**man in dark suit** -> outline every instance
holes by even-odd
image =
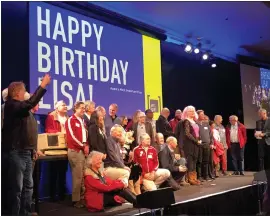
[[[171,177],[173,178],[169,178],[168,183],[172,188],[177,189],[177,187],[179,181],[181,186],[185,186],[189,185],[189,184],[185,182],[185,175],[187,170],[185,158],[181,158],[181,156],[174,153],[174,151],[177,147],[177,141],[175,137],[171,136],[167,138],[166,143],[164,147],[159,153],[158,155],[159,161],[159,167],[161,168],[168,169],[171,173]]]
[[[88,128],[89,128],[91,123],[91,118],[93,114],[95,111],[95,102],[91,101],[85,101],[85,113],[83,118],[84,118],[85,123],[87,127]],[[92,118],[92,123],[94,123],[93,120],[95,118]]]
[[[268,119],[267,115],[267,111],[264,109],[260,109],[258,113],[260,120],[257,120],[256,122],[256,126],[255,137],[257,138],[258,142],[258,156],[259,162],[258,160],[259,166],[259,171],[265,170],[264,169],[264,165],[266,161],[265,162],[265,157],[267,157],[265,150],[267,150],[266,140],[265,142],[266,137],[261,137],[256,136],[259,131],[264,131],[265,124],[267,119]],[[270,130],[270,128],[267,129]]]
[[[263,157],[264,161],[264,169],[266,170],[270,170],[270,119],[268,118],[265,122],[265,124],[263,130],[261,134],[259,134],[259,138],[260,136],[265,142],[264,141],[264,146],[262,147],[263,149],[264,159]]]
[[[37,138],[38,134],[36,122],[30,111],[32,109],[37,105],[46,92],[45,88],[50,83],[51,79],[47,73],[42,80],[40,85],[30,99],[25,101],[24,96],[26,91],[24,83],[20,82],[14,82],[9,85],[8,90],[8,99],[5,104],[4,117],[4,122],[2,132],[2,154],[9,155],[9,170],[8,174],[9,178],[9,186],[10,190],[9,195],[10,213],[13,215],[18,215],[21,213],[24,215],[31,215],[31,209],[33,189],[33,184],[32,169],[33,171],[32,161],[33,157],[37,157]]]
[[[156,122],[156,127],[157,133],[162,133],[164,136],[165,140],[170,136],[174,136],[174,134],[170,125],[168,121],[168,118],[170,114],[170,110],[167,108],[163,108],[161,112],[161,114]]]
[[[134,124],[132,130],[134,131],[133,135],[134,139],[134,141],[131,146],[132,149],[139,145],[140,141],[140,137],[141,135],[146,133],[150,136],[151,140],[151,145],[155,144],[154,143],[154,134],[152,124],[148,122],[146,122],[146,116],[144,112],[140,112],[138,115],[139,120],[138,121],[138,122]]]
[[[183,148],[183,142],[184,144],[183,139],[184,133],[183,120],[180,120],[176,126],[175,130],[174,134],[175,132],[175,136],[177,140],[178,146],[178,150],[182,157],[186,157],[185,156]],[[176,151],[177,153],[177,150]]]

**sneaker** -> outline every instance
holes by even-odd
[[[239,175],[244,176],[244,173],[242,172],[239,173],[241,174]]]

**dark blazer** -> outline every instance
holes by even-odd
[[[270,145],[270,119],[268,118],[265,123],[263,130],[263,133],[265,133],[265,143],[268,145]]]
[[[151,140],[151,145],[155,144],[154,143],[154,135],[153,128],[151,124],[152,123],[146,122],[145,123],[145,127],[146,133],[150,136]],[[134,136],[134,141],[131,146],[132,149],[139,145],[139,140],[137,140],[137,132],[138,122],[134,124],[133,123],[132,130],[134,131],[133,138]]]
[[[168,121],[164,116],[160,115],[157,121],[156,122],[156,127],[157,133],[162,133],[164,137],[165,141],[169,136],[174,136],[174,134],[170,125]]]
[[[100,133],[100,131],[97,125],[95,124],[91,124],[89,128],[89,140],[90,150],[93,151],[97,151],[101,152],[105,154],[107,154],[107,138],[105,133],[104,132]]]
[[[5,104],[4,113],[4,122],[2,132],[2,151],[9,151],[13,149],[23,149],[36,150],[37,146],[35,145],[37,144],[30,141],[31,137],[37,136],[37,134],[32,134],[31,128],[34,126],[28,124],[30,123],[32,118],[31,114],[29,111],[37,105],[46,92],[46,90],[41,87],[38,87],[34,94],[30,98],[29,100],[24,101],[20,101],[12,99],[8,99]],[[34,133],[38,133],[36,129]]]
[[[265,122],[268,120],[257,120],[256,123],[256,131],[263,131],[264,130]]]
[[[180,120],[177,125],[175,129],[175,136],[177,140],[178,144],[178,146],[181,156],[183,157],[185,156],[181,154],[183,154],[183,143],[184,145],[183,139],[184,133],[183,120]]]
[[[120,146],[112,136],[109,136],[107,139],[107,156],[104,162],[104,167],[112,167],[123,168],[125,167],[124,163],[120,150]]]
[[[85,125],[87,129],[90,127],[90,122],[91,116],[90,119],[84,114],[83,118],[84,120]],[[88,131],[89,131],[89,130],[88,129]]]
[[[187,119],[183,121],[183,146],[185,157],[187,158],[190,156],[194,156],[192,157],[197,158],[198,156],[199,151],[199,147],[198,142],[199,138],[195,136],[195,132],[190,122]]]
[[[170,150],[167,144],[165,144],[166,146],[158,153],[159,163],[159,167],[161,168],[168,169],[171,173],[174,172],[179,172],[179,167],[174,165],[174,159],[173,154]]]
[[[97,115],[95,110],[91,115],[90,119],[88,119],[88,118],[85,114],[83,117],[86,127],[88,128],[93,124],[95,124],[96,117]]]

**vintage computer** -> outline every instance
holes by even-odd
[[[67,150],[65,134],[63,133],[44,133],[38,135],[38,142],[37,149],[43,152],[44,152],[45,155],[52,155],[50,156],[57,155],[67,155]]]

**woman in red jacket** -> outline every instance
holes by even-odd
[[[122,204],[123,198],[132,203],[135,204],[136,200],[136,196],[134,196],[127,188],[126,190],[127,185],[123,181],[119,180],[112,180],[104,175],[101,169],[102,165],[103,153],[95,151],[92,151],[88,157],[86,165],[87,167],[85,171],[85,200],[88,211],[92,212],[103,211],[104,207],[118,204]]]

